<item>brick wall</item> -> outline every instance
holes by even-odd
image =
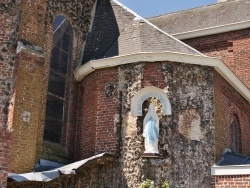
[[[162,89],[164,89],[165,86],[166,88],[165,78],[164,80],[164,75],[162,73],[162,65],[158,63],[147,63],[147,67],[146,65],[143,71],[144,75],[143,76],[142,85],[143,87],[150,86],[156,86]]]
[[[43,136],[45,116],[49,70],[50,66],[50,55],[52,46],[53,32],[53,21],[57,15],[65,15],[70,21],[74,28],[74,42],[73,61],[69,69],[69,79],[67,83],[68,92],[67,95],[68,100],[67,107],[67,113],[68,117],[64,127],[62,145],[69,153],[70,160],[74,162],[75,154],[75,144],[77,140],[75,138],[77,101],[78,91],[78,84],[74,81],[73,71],[80,59],[81,55],[82,46],[89,28],[91,13],[94,1],[85,1],[81,0],[74,2],[67,0],[58,2],[53,1],[42,0],[38,1],[22,1],[19,5],[22,11],[19,17],[14,13],[12,17],[19,18],[19,32],[17,36],[19,41],[23,43],[27,50],[22,49],[14,62],[16,66],[15,73],[14,82],[16,86],[14,89],[14,94],[8,98],[7,102],[2,99],[0,106],[4,109],[8,109],[5,104],[14,104],[10,111],[11,117],[8,118],[10,128],[14,129],[12,147],[10,153],[11,157],[10,164],[10,171],[19,173],[26,172],[33,170],[34,164],[43,154]],[[29,122],[24,122],[22,118],[23,113],[28,111],[31,115]],[[7,75],[11,80],[12,78],[7,69],[3,75]],[[12,61],[7,61],[8,64],[12,65]],[[4,15],[6,20],[10,15]],[[2,65],[2,60],[0,63],[1,68],[6,65]],[[7,32],[3,31],[4,38]],[[6,84],[5,88],[12,87]],[[12,96],[12,103],[9,101]],[[4,89],[3,93],[7,93]],[[17,50],[14,47],[13,51]],[[4,120],[7,121],[6,116]],[[2,116],[0,115],[1,122]]]
[[[235,31],[214,35],[197,38],[192,39],[184,40],[184,42],[205,54],[212,57],[216,57],[222,59],[227,66],[234,72],[239,79],[243,81],[248,88],[250,88],[250,78],[249,74],[250,70],[250,40],[249,29]]]
[[[117,152],[118,147],[118,139],[117,135],[119,130],[117,130],[117,126],[119,126],[119,112],[119,99],[118,101],[119,94],[117,89],[118,85],[118,81],[117,68],[111,68],[101,71],[96,71],[96,84],[97,100],[96,123],[97,121],[96,128],[96,145],[95,154],[104,152],[108,151],[112,153]],[[115,89],[109,88],[109,84],[114,84]],[[110,91],[112,93],[106,93]]]
[[[217,188],[250,188],[250,175],[226,175],[222,176],[214,176],[214,187]]]
[[[89,157],[95,154],[105,152],[109,152],[116,153],[118,148],[118,137],[117,126],[119,126],[119,99],[118,101],[119,94],[117,90],[118,84],[117,72],[117,68],[110,68],[96,71],[84,79],[81,85],[83,94],[82,95],[82,124],[80,130],[80,138],[81,142],[80,154],[80,158],[84,158]],[[107,95],[105,92],[105,86],[110,83],[114,84],[115,88],[111,95]]]
[[[79,129],[79,152],[80,155],[79,158],[86,158],[95,154],[95,143],[96,133],[95,135],[96,127],[96,117],[95,119],[96,114],[97,104],[96,87],[95,78],[95,74],[92,74],[87,76],[84,80],[81,85],[82,89],[82,114],[80,114],[79,119],[81,122]]]
[[[232,122],[233,115],[236,114],[239,119],[241,135],[242,145],[242,153],[246,155],[250,156],[250,149],[248,145],[250,141],[250,136],[249,138],[250,132],[249,128],[250,116],[250,106],[248,102],[231,86],[216,72],[214,70],[214,82],[215,90],[214,88],[215,98],[215,129],[216,151],[216,162],[221,158],[222,153],[225,148],[230,148],[231,140],[231,134],[230,125]]]
[[[44,57],[39,57],[31,53],[22,51],[19,55],[17,63],[18,63],[18,67],[16,84],[15,91],[15,98],[13,120],[12,128],[14,129],[13,134],[13,139],[10,158],[11,160],[10,167],[10,171],[15,172],[27,172],[32,170],[34,166],[36,153],[37,137],[38,133],[37,132],[39,125],[40,111],[42,107],[41,104],[41,93],[43,93],[44,67]],[[30,120],[27,122],[23,120],[23,116],[25,112],[30,113]]]

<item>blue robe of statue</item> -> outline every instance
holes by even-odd
[[[156,142],[156,138],[157,139],[159,138],[159,134],[156,126],[156,121],[152,119],[154,118],[150,117],[147,122],[147,125],[145,126],[148,126],[147,131],[148,136],[150,144],[151,143]]]
[[[145,152],[143,153],[159,153],[158,148],[159,130],[159,120],[154,108],[154,104],[150,104],[148,113],[144,119],[143,131],[143,135],[145,138]]]

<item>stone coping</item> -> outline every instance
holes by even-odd
[[[211,167],[211,175],[215,176],[226,175],[250,175],[250,165],[233,165],[221,166],[215,165]]]
[[[234,88],[250,103],[250,91],[244,84],[228,67],[228,66],[223,63],[223,61],[217,58],[213,58],[205,56],[193,55],[186,54],[180,53],[169,52],[165,51],[166,52],[143,52],[114,57],[95,60],[90,61],[81,66],[76,68],[74,72],[75,78],[77,81],[81,81],[84,77],[98,69],[102,69],[111,67],[115,67],[121,65],[142,62],[157,62],[168,61],[189,64],[205,66],[214,67],[215,70]]]

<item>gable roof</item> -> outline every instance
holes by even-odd
[[[99,1],[97,3],[95,15],[93,23],[92,29],[87,38],[82,63],[83,64],[91,60],[117,56],[140,52],[153,52],[168,51],[177,52],[195,55],[202,55],[200,52],[191,47],[170,35],[157,27],[148,21],[139,16],[135,13],[117,1],[116,0],[106,1]]]
[[[233,1],[229,1],[201,7],[191,9],[173,13],[163,15],[150,18],[148,20],[163,30],[177,37],[178,34],[186,33],[194,31],[212,28],[216,27],[227,26],[232,24],[245,22],[250,21],[250,16],[249,12],[250,8],[250,0],[235,0]]]

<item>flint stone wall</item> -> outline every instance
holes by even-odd
[[[0,4],[0,23],[1,27],[0,38],[0,126],[5,127],[10,124],[12,120],[8,119],[9,114],[12,109],[13,105],[10,100],[13,92],[13,72],[14,70],[16,57],[15,50],[17,43],[17,37],[19,28],[20,14],[20,8],[19,10],[20,3],[17,1],[13,1],[3,0]]]
[[[128,187],[138,187],[140,182],[148,178],[154,181],[157,186],[166,180],[170,180],[172,187],[184,188],[189,187],[202,187],[206,188],[210,186],[210,168],[214,163],[214,131],[213,76],[212,68],[168,62],[161,63],[151,63],[131,65],[124,65],[119,68],[120,82],[119,88],[122,92],[122,112],[123,120],[122,124],[121,153],[121,164]],[[144,144],[142,136],[142,126],[143,119],[146,114],[150,100],[157,106],[157,112],[160,119],[160,128],[159,151],[163,155],[163,159],[149,159],[141,157],[144,148]],[[144,102],[143,107],[144,113],[142,117],[132,117],[130,113],[130,102],[135,93],[143,87],[151,85],[163,89],[169,98],[172,106],[172,116],[161,116],[161,106],[158,101],[151,99]]]

